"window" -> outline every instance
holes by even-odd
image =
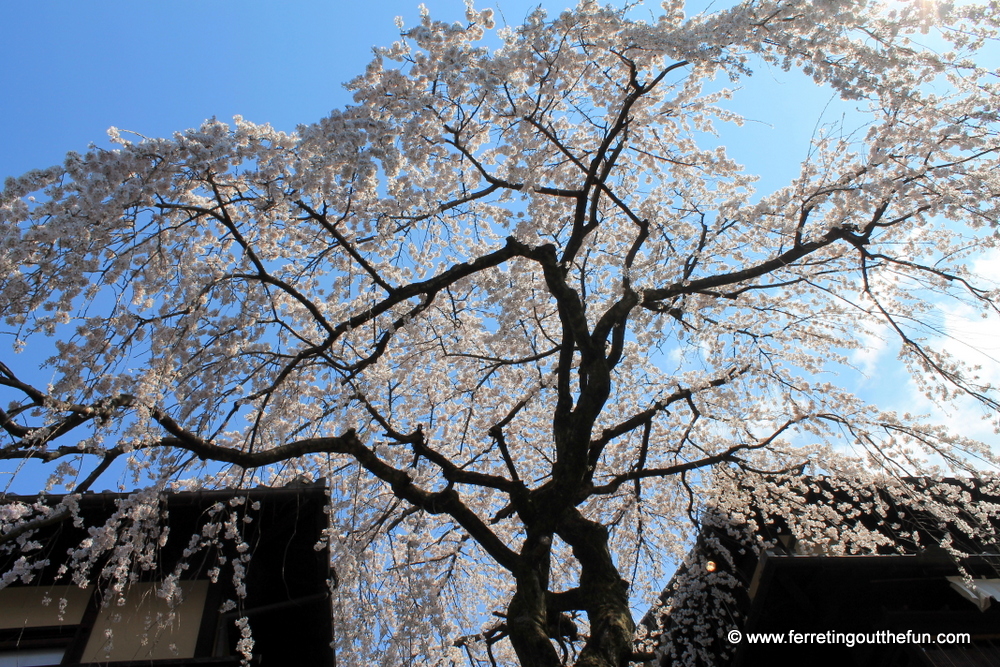
[[[83,589],[73,586],[12,586],[0,590],[0,667],[29,667],[59,664],[78,633],[92,593],[90,588]]]
[[[208,587],[208,580],[178,582],[183,594],[183,602],[172,610],[165,600],[156,595],[157,583],[138,583],[129,587],[125,595],[124,605],[118,605],[113,602],[101,608],[95,621],[83,653],[82,662],[92,662],[194,658]]]
[[[0,667],[34,667],[60,664],[65,659],[71,662],[145,661],[194,658],[209,586],[208,581],[185,581],[179,583],[182,593],[182,602],[173,608],[156,595],[157,583],[137,583],[129,587],[121,605],[114,602],[99,607],[92,601],[93,587],[82,589],[70,586],[12,586],[0,590]]]

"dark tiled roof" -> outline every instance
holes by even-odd
[[[901,622],[896,606],[920,610],[943,624],[945,611],[995,630],[1000,638],[1000,605],[995,606],[988,620],[950,585],[946,576],[997,577],[1000,570],[1000,548],[997,543],[1000,488],[994,479],[962,480],[903,479],[875,485],[857,480],[838,480],[820,477],[745,477],[738,479],[703,515],[699,538],[661,596],[660,604],[646,615],[641,624],[649,634],[646,646],[655,646],[661,665],[750,665],[765,657],[762,650],[728,642],[729,631],[766,631],[787,624],[809,627],[811,613],[818,628],[849,621],[857,625]],[[940,660],[961,659],[962,652],[939,650]],[[792,657],[794,649],[771,648],[776,657]],[[975,645],[975,651],[991,651],[990,645]],[[883,664],[854,662],[848,655],[843,664]],[[942,665],[922,659],[914,664]],[[885,654],[879,660],[895,660]]]

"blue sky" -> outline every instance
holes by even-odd
[[[192,127],[213,116],[227,122],[237,115],[287,131],[316,120],[351,101],[342,84],[364,70],[374,46],[387,46],[400,37],[394,18],[401,15],[408,27],[419,23],[419,0],[296,0],[282,3],[257,0],[118,0],[19,2],[0,0],[0,91],[0,124],[7,132],[0,154],[0,179],[60,163],[68,150],[84,152],[91,143],[106,145],[110,125],[147,136],[165,136]],[[736,100],[738,109],[753,121],[722,139],[752,172],[769,175],[763,190],[781,186],[795,173],[830,95],[799,75],[763,69]],[[519,24],[539,3],[553,15],[574,4],[574,0],[484,0],[476,6],[495,8],[498,24]],[[434,19],[464,21],[464,0],[425,0]],[[19,474],[11,487],[9,474],[0,473],[0,490],[34,493],[43,485],[44,474]],[[31,352],[7,362],[25,370],[52,352],[35,340]],[[637,18],[648,17],[659,10],[658,0],[632,11]],[[12,472],[9,461],[0,471]]]
[[[83,151],[92,143],[105,144],[107,127],[114,126],[149,136],[164,136],[196,125],[213,116],[228,122],[234,114],[287,131],[317,120],[350,100],[341,84],[364,70],[374,45],[389,46],[399,35],[393,17],[402,16],[408,26],[419,22],[418,0],[376,0],[366,3],[341,0],[299,0],[282,3],[253,0],[172,0],[159,2],[50,0],[36,3],[0,1],[0,91],[0,123],[7,137],[0,152],[0,179],[61,162],[67,151]],[[740,158],[763,172],[790,172],[805,155],[805,144],[829,95],[787,73],[764,70],[755,77],[753,94],[739,100],[741,110],[760,122],[743,129]],[[495,8],[499,21],[517,24],[539,3],[554,15],[575,0],[497,0],[478,4]],[[426,0],[433,17],[445,20],[464,20],[463,0]],[[634,11],[638,17],[658,10],[658,1]],[[786,103],[774,104],[776,95]]]
[[[0,62],[5,63],[0,78],[0,123],[8,136],[0,153],[0,178],[60,162],[68,150],[84,151],[91,142],[104,142],[109,125],[151,136],[164,136],[199,124],[212,115],[227,121],[236,114],[286,130],[311,122],[350,100],[341,84],[364,70],[374,45],[387,46],[400,37],[393,18],[402,15],[409,26],[419,22],[419,0],[375,0],[367,3],[342,0],[296,0],[282,3],[257,0],[177,0],[142,2],[116,0],[22,2],[0,1]],[[429,0],[432,16],[448,20],[464,20],[463,0]],[[500,9],[510,22],[518,23],[537,2],[504,0]],[[568,0],[541,3],[556,12],[573,3]]]
[[[213,116],[228,122],[234,114],[287,131],[315,121],[351,100],[341,84],[365,69],[375,45],[388,45],[400,37],[393,18],[401,15],[408,26],[419,22],[418,0],[292,0],[282,3],[257,0],[116,0],[20,2],[0,0],[0,123],[6,134],[0,153],[0,179],[61,162],[67,151],[85,151],[90,143],[106,144],[106,129],[112,126],[150,136],[163,136],[192,127]],[[738,94],[733,106],[751,121],[736,133],[723,127],[721,141],[750,172],[763,174],[762,191],[782,186],[795,174],[818,124],[839,118],[843,105],[800,75],[761,68]],[[499,23],[517,24],[539,3],[554,15],[576,0],[485,0],[477,6],[495,8]],[[425,0],[434,18],[464,21],[464,0]],[[907,410],[908,399],[900,399],[899,383],[870,382],[871,395]],[[875,377],[885,378],[877,363],[893,350],[876,344],[857,360]],[[633,12],[638,18],[657,11],[660,3],[656,0]]]

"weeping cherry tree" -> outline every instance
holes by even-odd
[[[691,17],[673,0],[642,22],[627,11],[587,0],[553,19],[537,10],[520,26],[496,30],[497,49],[481,45],[494,16],[471,6],[461,24],[422,18],[349,84],[355,103],[291,134],[239,118],[140,142],[112,130],[113,149],[69,154],[63,165],[8,180],[0,197],[0,314],[7,348],[0,355],[0,455],[13,471],[27,458],[47,464],[68,500],[52,505],[7,499],[0,504],[0,548],[17,551],[38,529],[73,516],[72,499],[123,467],[146,487],[137,504],[169,489],[281,485],[293,479],[324,480],[329,485],[338,663],[619,667],[651,657],[636,640],[635,617],[658,593],[726,479],[800,471],[873,482],[916,475],[975,475],[998,462],[986,444],[856,395],[851,378],[857,352],[874,343],[891,347],[920,390],[940,402],[973,401],[997,425],[997,390],[961,359],[938,324],[949,307],[998,316],[998,287],[980,273],[994,250],[1000,213],[1000,81],[983,65],[999,19],[997,7],[961,3],[755,0]],[[853,109],[840,128],[817,132],[795,178],[767,192],[719,145],[742,124],[725,85],[753,90],[756,67],[803,73]]]

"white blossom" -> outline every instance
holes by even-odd
[[[0,363],[4,460],[52,463],[52,487],[80,493],[105,481],[104,462],[127,462],[120,484],[143,485],[73,551],[63,575],[80,584],[100,576],[116,601],[156,560],[167,539],[186,541],[185,559],[230,542],[240,555],[210,557],[209,576],[231,580],[241,601],[254,550],[241,536],[258,507],[241,496],[211,508],[194,536],[167,534],[162,494],[171,489],[326,482],[332,494],[326,533],[337,577],[331,600],[339,623],[337,657],[344,664],[445,664],[489,651],[510,665],[526,645],[558,647],[534,625],[509,621],[546,613],[544,592],[567,592],[591,581],[624,581],[621,591],[585,591],[614,599],[617,656],[630,652],[632,612],[653,600],[687,552],[706,507],[744,497],[731,472],[793,471],[891,486],[903,476],[978,476],[999,463],[989,443],[856,395],[853,382],[870,346],[884,348],[930,403],[973,402],[999,430],[996,368],[969,363],[946,316],[967,307],[996,324],[998,286],[987,272],[1000,214],[1000,90],[981,60],[999,22],[993,5],[760,0],[689,16],[678,1],[644,22],[592,1],[550,18],[537,9],[521,25],[497,29],[498,49],[483,46],[494,13],[468,4],[463,22],[438,22],[426,11],[349,84],[354,103],[290,134],[237,116],[157,139],[110,132],[115,148],[69,155],[62,165],[7,180],[0,198],[0,317],[14,352],[51,344],[55,352],[37,379],[19,363]],[[719,144],[723,125],[742,132],[733,101],[759,68],[802,72],[853,109],[842,125],[817,133],[795,178],[769,191]],[[51,504],[0,502],[0,550],[26,550],[0,582],[29,581],[39,568],[36,529],[48,520],[80,519],[75,497]],[[843,529],[834,505],[806,513],[765,484],[759,496],[809,535],[811,548],[847,553],[889,547],[879,535]],[[605,613],[576,606],[560,623],[575,656]],[[727,577],[723,558],[707,586],[682,593],[724,608]],[[254,643],[243,617],[239,649],[249,662]],[[927,490],[912,501],[944,511]]]

